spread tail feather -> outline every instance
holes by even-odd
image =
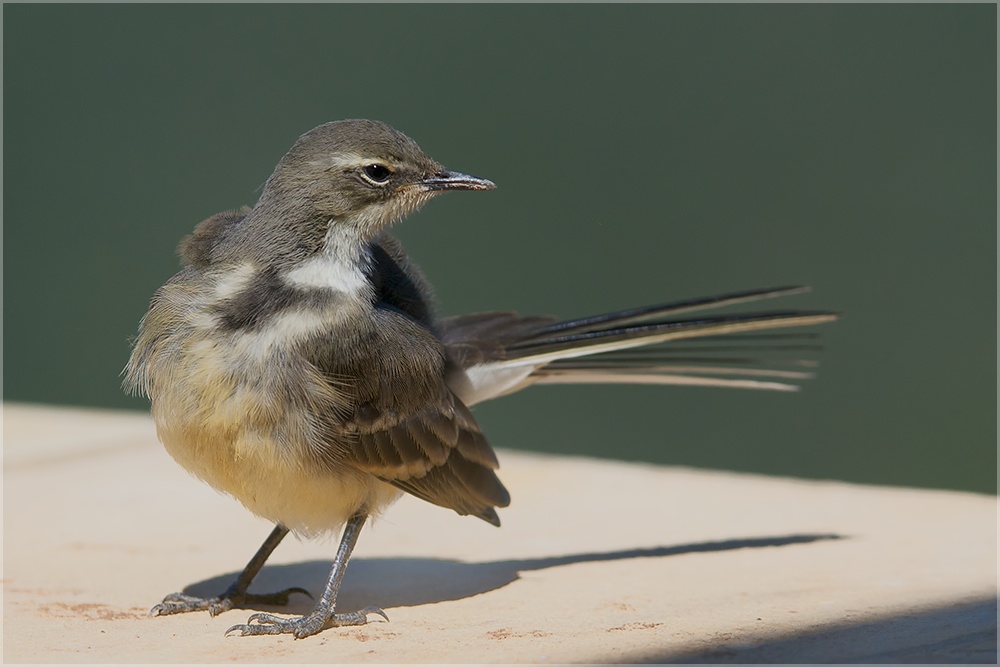
[[[808,326],[836,320],[837,314],[821,311],[790,311],[722,316],[688,320],[676,320],[624,326],[617,324],[608,328],[592,329],[588,323],[582,333],[571,329],[554,336],[537,336],[507,346],[504,361],[512,363],[547,363],[559,360],[663,343],[670,341],[795,326]]]
[[[805,287],[782,287],[667,303],[560,322],[538,318],[521,318],[510,313],[478,314],[473,321],[455,317],[444,321],[444,337],[466,377],[456,382],[455,390],[469,405],[535,384],[578,383],[612,383],[714,386],[793,391],[799,388],[791,382],[812,377],[801,369],[812,364],[807,360],[782,358],[784,353],[818,349],[815,345],[788,343],[790,337],[801,338],[798,334],[750,333],[780,328],[811,326],[836,320],[838,314],[826,311],[779,311],[723,315],[686,319],[667,319],[680,313],[805,292]],[[718,356],[718,352],[753,352],[750,356]],[[792,370],[762,368],[767,364],[790,365]],[[782,353],[776,358],[758,358],[759,352]],[[675,345],[682,339],[690,344]]]

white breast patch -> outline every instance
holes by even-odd
[[[371,289],[365,273],[366,266],[370,260],[355,230],[343,226],[332,221],[325,237],[323,248],[316,254],[286,273],[284,277],[288,284],[299,287],[327,289],[349,295],[359,295]]]

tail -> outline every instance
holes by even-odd
[[[439,324],[456,371],[448,382],[463,401],[470,405],[538,383],[627,383],[714,386],[796,391],[795,381],[813,376],[803,369],[815,365],[806,359],[788,358],[788,354],[820,349],[810,342],[816,334],[754,334],[762,330],[817,325],[837,319],[837,313],[825,311],[776,311],[676,319],[679,314],[806,292],[807,287],[782,287],[667,303],[566,321],[543,318],[523,318],[510,313],[491,313],[451,318]],[[683,346],[674,343],[680,340],[689,341]],[[762,352],[773,356],[760,358]]]

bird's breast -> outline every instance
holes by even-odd
[[[142,377],[152,403],[152,413],[164,448],[184,467],[214,487],[234,496],[257,514],[308,533],[335,527],[363,505],[374,511],[396,496],[395,490],[369,476],[335,466],[339,448],[348,446],[350,438],[338,416],[350,413],[354,400],[350,379],[331,377],[314,366],[302,352],[318,340],[335,340],[342,346],[348,338],[363,335],[371,303],[354,295],[335,292],[298,296],[251,267],[242,266],[214,275],[175,280],[161,288],[141,328],[129,370]],[[275,290],[269,298],[263,284],[270,281]]]

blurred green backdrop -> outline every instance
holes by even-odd
[[[496,180],[499,190],[438,199],[397,230],[436,285],[443,315],[491,308],[571,316],[672,299],[772,285],[811,284],[815,292],[763,306],[838,309],[846,316],[824,328],[821,375],[795,395],[717,389],[628,387],[541,387],[475,409],[493,445],[820,478],[996,492],[996,5],[973,5],[581,5],[435,6],[349,5],[4,5],[4,400],[146,409],[144,401],[123,396],[118,381],[133,331],[153,291],[177,269],[173,247],[198,221],[217,211],[253,203],[272,167],[299,134],[326,120],[372,116],[398,127],[445,165]]]

